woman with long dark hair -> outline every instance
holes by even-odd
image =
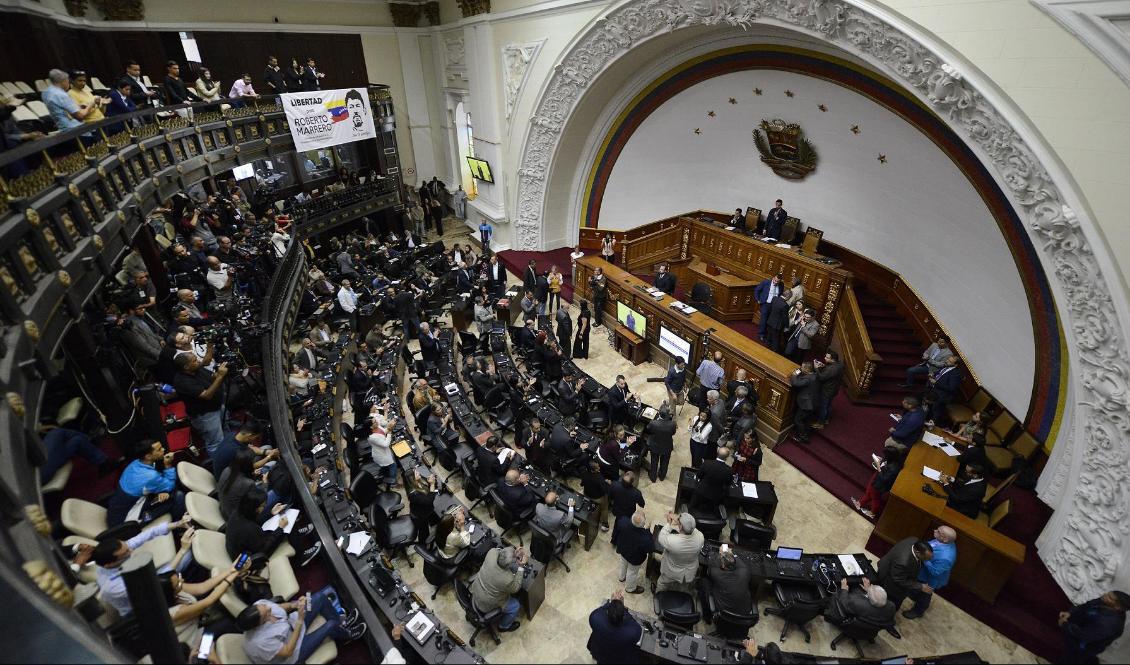
[[[573,358],[588,358],[589,348],[589,336],[591,328],[592,316],[589,310],[587,302],[582,300],[580,304],[580,312],[578,316],[575,338],[573,344]],[[567,339],[562,341],[567,344]]]
[[[760,446],[755,432],[751,429],[744,429],[739,436],[737,447],[734,456],[735,461],[732,466],[734,474],[745,482],[757,482],[759,478],[759,469],[763,460],[763,450]]]
[[[185,582],[179,572],[171,571],[158,574],[158,585],[162,592],[179,642],[192,645],[207,631],[218,637],[219,635],[240,632],[232,619],[225,616],[210,622],[205,622],[205,613],[219,601],[232,585],[240,573],[233,567],[216,574],[209,579],[199,583]]]

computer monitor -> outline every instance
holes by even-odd
[[[622,325],[631,330],[640,337],[645,336],[647,319],[641,313],[627,306],[621,302],[617,302],[617,321]]]
[[[253,164],[243,164],[245,165],[240,165],[233,168],[232,173],[236,180],[243,180],[255,177],[255,173]]]
[[[661,349],[669,354],[674,358],[682,357],[685,361],[689,362],[691,357],[691,343],[680,336],[676,334],[662,323],[660,323],[659,334],[659,344]]]
[[[784,560],[799,561],[802,557],[803,553],[803,549],[784,547],[779,546],[777,550],[777,559]]]
[[[467,155],[466,159],[470,171],[473,177],[479,180],[489,183],[494,183],[491,167],[487,161],[473,157]]]

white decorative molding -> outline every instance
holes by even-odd
[[[443,74],[445,87],[466,87],[468,79],[464,36],[462,29],[443,34],[441,40],[443,56]]]
[[[1108,282],[1101,265],[1115,265],[1092,221],[1067,203],[1082,200],[1052,151],[986,77],[956,55],[946,59],[932,36],[867,0],[621,0],[579,34],[561,56],[546,81],[531,116],[517,173],[519,178],[514,236],[519,250],[541,250],[547,183],[563,130],[589,84],[633,48],[660,35],[691,27],[747,28],[757,22],[781,25],[820,39],[868,62],[928,103],[934,112],[973,148],[1002,185],[1027,228],[1055,293],[1070,350],[1067,416],[1074,431],[1063,430],[1053,460],[1071,467],[1064,477],[1054,472],[1043,484],[1056,493],[1075,492],[1058,504],[1054,532],[1042,535],[1040,555],[1074,601],[1096,596],[1127,579],[1128,544],[1124,537],[1130,529],[1130,364],[1123,324],[1124,306],[1112,301],[1112,287],[1122,289],[1117,279]]]
[[[518,44],[508,44],[502,48],[502,55],[504,70],[505,112],[505,118],[509,121],[513,111],[518,102],[528,77],[530,68],[547,38],[543,38],[537,41]]]
[[[1049,15],[1080,40],[1130,86],[1130,35],[1127,31],[1127,21],[1130,17],[1130,0],[1030,0],[1032,4]]]

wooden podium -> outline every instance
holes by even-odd
[[[622,325],[615,326],[615,334],[616,338],[615,345],[617,351],[626,359],[636,365],[640,364],[647,360],[648,355],[647,340]]]

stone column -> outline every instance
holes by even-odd
[[[464,27],[464,41],[470,93],[468,102],[472,119],[475,157],[488,161],[495,180],[494,184],[478,181],[478,198],[468,202],[468,224],[477,227],[483,217],[494,226],[495,250],[502,250],[514,246],[505,209],[505,192],[503,154],[501,147],[503,109],[499,107],[502,97],[499,87],[499,55],[494,47],[493,27],[487,22],[476,22]]]

